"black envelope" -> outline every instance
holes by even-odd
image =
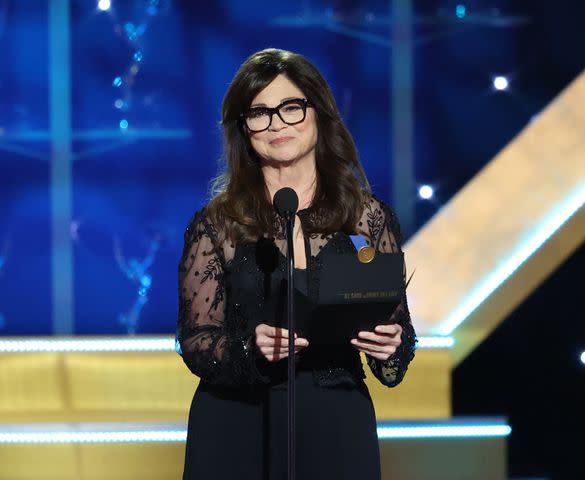
[[[322,265],[318,301],[312,312],[310,319],[302,325],[303,334],[313,344],[348,344],[350,339],[356,337],[359,331],[374,331],[375,325],[392,323],[391,316],[403,298],[405,291],[403,253],[377,253],[369,263],[361,263],[356,253],[343,254],[323,252]]]

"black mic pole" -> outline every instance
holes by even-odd
[[[287,320],[289,332],[288,351],[288,403],[287,407],[288,413],[288,480],[295,480],[295,459],[296,453],[295,430],[295,356],[294,352],[295,334],[294,299],[294,260],[293,227],[294,213],[287,212],[286,219],[287,251]]]
[[[289,334],[288,345],[288,402],[287,406],[288,420],[288,480],[295,480],[295,457],[296,453],[295,430],[295,350],[294,352],[295,336],[294,297],[294,256],[293,233],[294,219],[298,206],[298,197],[296,193],[292,188],[284,187],[276,192],[273,199],[273,204],[280,216],[285,219],[285,226],[287,242],[287,320]]]

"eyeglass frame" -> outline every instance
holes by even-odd
[[[281,121],[287,125],[295,125],[303,122],[306,118],[306,112],[307,108],[312,108],[313,106],[306,98],[291,98],[274,107],[252,107],[246,112],[240,114],[241,120],[248,131],[254,133],[258,133],[267,130],[271,125],[274,114],[277,114]],[[254,109],[261,109],[267,111],[270,119],[267,127],[261,130],[252,130],[248,125],[246,121],[246,116]],[[303,118],[297,122],[290,123],[285,121],[280,114],[279,110],[285,105],[294,102],[300,102],[303,113]]]

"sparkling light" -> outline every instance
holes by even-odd
[[[122,119],[119,124],[120,128],[120,129],[125,130],[127,129],[129,125],[127,120],[126,119]]]
[[[116,76],[118,77],[115,77],[112,83],[114,87],[120,87],[122,84],[122,78],[120,76]]]
[[[585,204],[585,183],[561,205],[554,210],[541,224],[528,239],[517,248],[500,266],[490,273],[484,281],[480,283],[448,317],[438,327],[435,332],[441,335],[449,335],[490,295],[504,282],[570,218]]]
[[[110,0],[99,0],[98,5],[98,9],[102,11],[106,11],[110,9],[111,5],[111,4]]]
[[[434,193],[434,191],[432,187],[428,185],[424,185],[419,188],[419,196],[423,199],[427,200],[433,197]]]
[[[465,17],[466,13],[466,8],[464,5],[460,4],[456,6],[456,16],[461,19]]]
[[[493,86],[496,90],[501,91],[507,90],[509,86],[509,82],[507,78],[504,76],[495,76],[493,80]]]

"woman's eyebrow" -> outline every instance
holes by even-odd
[[[267,107],[267,105],[263,103],[256,103],[250,106],[252,107],[249,108],[258,107]],[[300,97],[287,97],[282,99],[281,100],[279,104],[289,100],[297,99]]]

